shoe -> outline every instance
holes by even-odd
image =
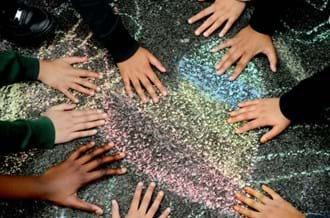
[[[52,33],[53,33],[55,28],[55,24],[53,16],[47,12],[41,9],[35,7],[24,5],[20,5],[17,9],[10,12],[3,10],[0,11],[0,34],[7,39],[14,42],[23,44],[38,43],[42,41]]]

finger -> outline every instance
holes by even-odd
[[[207,8],[198,13],[189,19],[188,22],[190,24],[192,24],[205,17],[211,14],[212,12],[213,14],[214,9],[211,7],[207,7]]]
[[[130,80],[127,76],[124,76],[123,79],[124,84],[125,88],[126,91],[129,97],[132,98],[134,94],[132,90],[132,88]]]
[[[105,121],[106,117],[107,119],[107,114],[105,113],[96,113],[92,114],[88,114],[84,116],[73,117],[72,123],[75,124],[80,124],[89,122],[94,121]]]
[[[238,110],[234,111],[233,111],[229,113],[231,117],[234,117],[244,113],[249,112],[256,110],[256,108],[253,104],[252,106],[243,107]]]
[[[215,47],[210,51],[214,53],[215,53],[225,48],[231,47],[232,45],[232,40],[228,40]]]
[[[164,192],[160,191],[157,195],[157,196],[152,205],[148,211],[147,216],[150,217],[154,217],[154,216],[159,208],[161,202],[164,196]]]
[[[73,56],[75,57],[66,57],[62,58],[63,61],[69,64],[82,63],[86,62],[88,59],[88,57],[84,56],[86,57],[79,57]]]
[[[269,49],[268,48],[265,52],[264,50],[264,53],[267,57],[270,63],[270,67],[273,72],[276,72],[277,70],[277,59],[276,52],[274,47],[273,47]]]
[[[261,125],[259,120],[255,120],[251,121],[246,124],[242,127],[236,130],[235,132],[236,134],[240,134],[251,130],[254,129],[261,127],[263,125]]]
[[[100,90],[100,88],[98,86],[91,82],[86,79],[82,79],[80,78],[76,80],[76,84],[77,83],[87,88],[90,88],[91,89],[99,92]]]
[[[104,125],[105,124],[105,120],[99,120],[97,121],[88,122],[84,123],[76,124],[72,127],[71,131],[75,132],[80,131],[87,130],[99,127]]]
[[[265,204],[265,203],[269,202],[270,199],[258,191],[255,190],[249,187],[246,187],[244,190],[250,195],[254,197],[259,201]]]
[[[209,17],[205,22],[204,20],[204,23],[195,31],[195,35],[199,36],[202,33],[208,28],[215,23],[216,19],[216,17],[214,16]]]
[[[262,185],[262,189],[272,197],[272,199],[282,199],[282,197],[269,187],[265,185]]]
[[[236,199],[240,201],[250,207],[260,212],[262,209],[262,207],[263,205],[254,200],[243,195],[238,193],[235,194]]]
[[[119,206],[117,201],[116,200],[112,200],[112,211],[111,209],[112,213],[112,218],[120,218]]]
[[[168,91],[167,90],[163,85],[156,75],[155,74],[155,73],[151,71],[150,73],[149,71],[148,77],[152,82],[159,90],[163,96],[167,96],[168,95]]]
[[[72,101],[76,103],[80,102],[79,101],[71,92],[66,89],[61,89],[60,91]]]
[[[259,213],[257,212],[255,212],[249,209],[236,205],[234,208],[237,212],[244,216],[248,217],[249,218],[257,218]]]
[[[159,98],[156,93],[153,87],[148,78],[145,78],[141,79],[142,84],[145,88],[153,100],[153,102],[157,103],[159,100]]]
[[[206,37],[210,36],[215,31],[222,25],[225,20],[221,17],[222,18],[218,18],[209,29],[205,32],[204,33],[203,35]]]
[[[150,53],[148,54],[148,58],[151,64],[157,68],[160,72],[165,73],[166,71],[166,69],[162,64],[155,56]]]
[[[279,128],[276,126],[273,127],[273,128],[262,136],[260,140],[261,143],[265,143],[270,140],[277,136],[278,135],[284,130],[280,128]]]
[[[147,210],[149,206],[152,196],[154,190],[156,186],[157,185],[153,182],[152,182],[147,189],[146,193],[145,193],[144,197],[140,206],[140,210],[144,213],[146,213]]]
[[[70,138],[69,136],[70,141],[75,139],[87,137],[91,136],[96,135],[97,131],[98,130],[93,129],[95,130],[89,130],[85,131],[75,132],[71,133]]]
[[[232,117],[228,119],[228,123],[235,123],[243,121],[247,121],[257,118],[257,112],[256,114],[253,110],[253,112],[246,112],[238,115],[234,117]]]
[[[136,79],[135,79],[131,82],[133,82],[133,85],[140,98],[143,102],[144,103],[146,103],[148,101],[146,96],[143,90],[142,89],[141,84],[140,86],[140,81]]]
[[[69,198],[67,202],[64,206],[65,206],[81,210],[97,214],[98,215],[102,215],[103,213],[103,211],[99,206],[86,202],[75,196],[73,196]]]
[[[260,100],[258,99],[255,100],[242,102],[237,105],[240,107],[245,107],[259,104],[260,102]]]
[[[91,143],[88,143],[83,146],[82,146],[74,151],[69,157],[68,159],[73,160],[75,160],[88,150],[94,146],[95,146],[95,143],[93,142],[89,142]]]
[[[222,60],[222,62],[223,63],[219,64],[217,72],[219,73],[217,74],[222,74],[228,70],[230,66],[231,66],[241,57],[242,53],[241,51],[237,51],[232,47],[229,52],[229,54],[226,60]]]
[[[49,109],[49,110],[62,111],[72,110],[77,106],[74,104],[61,104],[54,106]]]
[[[83,167],[86,172],[89,172],[103,165],[124,159],[125,158],[125,154],[123,153],[119,153],[114,155],[110,155],[100,158],[96,159],[84,165],[84,167]]]
[[[93,115],[100,114],[104,114],[104,112],[102,110],[98,109],[82,109],[84,110],[79,110],[71,111],[72,118],[73,117],[79,117],[79,118],[88,116]]]
[[[119,168],[117,169],[105,169],[94,171],[88,174],[86,178],[86,183],[88,183],[107,176],[123,175],[124,174],[128,171],[127,170],[126,168]]]
[[[136,187],[133,198],[131,203],[131,207],[130,208],[134,210],[137,210],[139,207],[140,202],[143,188],[143,183],[141,182],[140,181]]]
[[[75,83],[72,83],[70,86],[70,88],[75,90],[81,93],[93,96],[95,93],[95,92],[86,88],[85,88],[82,86]]]
[[[248,62],[253,58],[249,55],[243,55],[243,56],[240,60],[236,66],[236,67],[229,79],[230,80],[232,81],[236,79],[244,69],[247,66]]]
[[[168,207],[160,216],[159,218],[168,218],[171,211],[170,207],[169,209]]]
[[[79,77],[92,78],[94,78],[99,79],[103,77],[98,73],[94,72],[92,72],[87,70],[83,70],[79,69],[78,71],[77,69],[77,73]]]
[[[225,35],[229,30],[232,26],[234,22],[232,21],[234,20],[230,19],[228,20],[227,21],[225,27],[222,29],[219,35],[220,37],[224,37]]]
[[[109,151],[110,150],[114,147],[114,144],[112,143],[109,144],[104,146],[100,148],[96,149],[89,153],[82,156],[77,160],[80,165],[82,165],[88,162],[94,158]]]

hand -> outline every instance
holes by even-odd
[[[223,37],[227,33],[233,24],[239,17],[242,13],[245,8],[246,4],[244,2],[237,0],[215,0],[215,2],[210,6],[189,19],[187,23],[192,24],[206,17],[209,17],[204,22],[194,33],[199,36],[202,32],[205,37],[211,36],[210,35],[225,23],[226,24],[218,36]]]
[[[99,110],[86,110],[74,111],[75,105],[66,104],[62,104],[50,108],[44,113],[41,115],[48,117],[52,122],[55,128],[55,144],[63,143],[79,138],[91,136],[96,134],[97,132],[96,128],[105,124],[105,119],[108,115]]]
[[[143,187],[143,183],[139,183],[136,188],[132,202],[126,218],[153,218],[157,211],[162,200],[164,196],[164,194],[162,191],[158,193],[157,197],[153,203],[149,209],[149,207],[153,192],[155,188],[155,183],[151,183],[148,188],[146,192],[142,201],[141,203],[141,196]],[[112,218],[120,218],[119,207],[117,201],[113,200],[112,203]],[[165,218],[169,217],[170,210],[168,207],[162,214],[159,218]]]
[[[40,67],[38,79],[45,84],[60,91],[64,94],[71,100],[76,103],[79,102],[69,90],[69,89],[73,89],[77,91],[91,96],[95,94],[95,91],[99,91],[101,89],[87,79],[90,78],[101,78],[98,73],[92,72],[85,70],[76,69],[71,66],[73,64],[86,62],[88,57],[69,57],[67,58],[62,58],[51,61],[46,61],[40,60]]]
[[[235,37],[212,49],[212,52],[217,52],[222,49],[230,47],[230,48],[227,54],[223,56],[221,60],[217,63],[215,67],[219,75],[222,75],[232,65],[237,62],[236,67],[229,79],[231,81],[236,79],[246,66],[251,59],[258,54],[261,53],[265,54],[267,56],[270,63],[270,67],[273,72],[276,72],[276,68],[277,62],[276,52],[272,42],[272,38],[267,35],[259,33],[254,30],[249,26],[247,26],[238,33]]]
[[[127,92],[130,97],[133,97],[133,93],[131,85],[133,85],[141,100],[145,103],[149,100],[148,99],[145,94],[142,86],[145,88],[152,98],[154,103],[158,103],[159,99],[154,89],[152,84],[154,84],[159,90],[163,96],[167,96],[167,91],[151,68],[150,64],[156,67],[160,72],[165,73],[166,71],[165,67],[161,64],[159,60],[153,56],[150,52],[145,49],[140,47],[134,55],[127,60],[123,62],[117,64],[119,69]]]
[[[232,112],[230,112],[230,117],[228,121],[230,123],[235,123],[243,121],[249,121],[244,126],[236,130],[237,135],[238,134],[246,132],[250,130],[266,126],[270,126],[273,128],[261,137],[260,142],[264,143],[273,138],[279,134],[283,131],[290,125],[291,121],[289,120],[282,114],[279,103],[279,98],[269,98],[267,99],[263,99],[251,101],[244,102],[239,104],[240,109]]]
[[[96,144],[90,143],[81,147],[71,154],[67,160],[49,169],[41,176],[40,181],[41,187],[44,187],[44,195],[43,199],[48,200],[62,206],[74,208],[102,215],[103,211],[101,208],[93,204],[88,203],[84,201],[77,196],[77,191],[85,185],[103,177],[117,175],[121,175],[127,172],[127,168],[115,169],[99,169],[102,165],[111,163],[123,159],[126,155],[123,153],[117,153],[117,154],[102,156],[111,149],[112,149],[114,145],[110,144],[97,149],[91,152],[87,152]]]
[[[270,188],[264,185],[263,184],[262,188],[265,192],[271,196],[271,199],[261,193],[250,188],[245,188],[246,193],[257,199],[257,201],[251,199],[247,197],[242,194],[236,194],[236,198],[241,202],[253,209],[253,210],[240,206],[236,205],[234,208],[237,212],[246,217],[251,218],[303,218],[306,216],[300,212],[289,203],[286,201],[279,195]]]

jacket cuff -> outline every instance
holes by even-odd
[[[25,73],[22,79],[25,81],[33,81],[38,79],[39,71],[39,60],[35,58],[22,56],[21,55],[20,60],[21,64],[24,69],[23,72],[25,72]]]
[[[136,51],[138,50],[139,46],[138,42],[132,37],[130,35],[126,29],[124,27],[120,19],[118,18],[116,22],[115,27],[111,34],[111,36],[104,40],[103,41],[103,42],[105,46],[109,51],[113,57],[114,61],[117,63],[122,62],[128,59],[135,54]]]
[[[35,120],[29,120],[28,122],[30,126],[32,131],[30,144],[34,147],[41,148],[53,148],[55,143],[55,128],[51,120],[47,117],[40,117],[39,119]]]

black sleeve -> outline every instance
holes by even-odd
[[[290,0],[286,2],[283,0],[255,0],[255,9],[250,21],[250,24],[252,28],[256,31],[264,34],[271,35],[273,34],[280,19],[280,17],[286,7],[289,7],[289,2],[294,0]]]
[[[135,39],[130,36],[130,35],[124,27],[121,21],[119,16],[114,14],[111,7],[106,0],[72,0],[73,6],[79,11],[83,18],[89,25],[95,36],[109,51],[113,57],[116,63],[124,61],[131,57],[135,53],[139,47],[139,45]]]
[[[282,112],[285,117],[294,122],[300,122],[309,121],[319,116],[321,112],[325,109],[330,106],[330,67],[327,67],[322,71],[316,74],[309,78],[302,81],[295,87],[290,91],[283,95],[280,99],[280,107]]]

